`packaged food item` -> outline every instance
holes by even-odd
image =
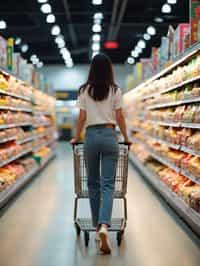
[[[198,108],[198,106],[196,105],[188,105],[182,117],[182,121],[186,123],[192,123],[193,121],[194,116],[196,111]]]
[[[200,150],[200,131],[196,131],[193,135],[188,138],[187,141],[186,146],[194,150]]]
[[[200,158],[195,156],[188,162],[188,171],[195,176],[195,177],[200,178]]]
[[[173,120],[174,122],[178,122],[183,120],[183,117],[187,109],[187,106],[185,105],[181,105],[183,106],[180,106],[176,108],[174,113],[173,114]]]

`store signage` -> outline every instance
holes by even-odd
[[[119,47],[119,43],[115,41],[108,41],[104,43],[104,47],[107,49],[117,49]]]
[[[7,66],[8,70],[12,71],[13,65],[13,60],[14,44],[14,40],[13,38],[9,38],[7,42]]]
[[[66,91],[64,90],[57,90],[56,93],[56,99],[59,100],[76,100],[78,95],[78,91],[70,90]]]

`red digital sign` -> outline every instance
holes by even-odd
[[[119,47],[119,43],[115,41],[108,41],[104,43],[104,47],[107,49],[117,49]]]

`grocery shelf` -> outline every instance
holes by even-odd
[[[16,140],[16,138],[17,137],[13,136],[11,137],[0,139],[0,144],[5,143],[7,142]]]
[[[196,151],[192,149],[187,147],[182,146],[181,145],[180,150],[184,152],[189,153],[195,156],[200,156],[200,151]]]
[[[30,137],[19,140],[16,141],[16,143],[20,145],[33,140],[35,139],[35,135],[31,136]]]
[[[176,166],[172,163],[163,158],[159,155],[155,153],[155,152],[144,143],[136,138],[131,138],[132,141],[143,146],[148,152],[151,156],[162,164],[168,167],[176,172],[181,174],[185,176],[194,182],[198,184],[200,184],[200,179],[197,178],[189,173],[184,169],[182,169]]]
[[[200,236],[200,214],[198,213],[187,205],[178,195],[171,191],[169,187],[162,182],[159,177],[155,174],[149,169],[147,169],[137,157],[137,155],[134,155],[131,151],[129,156],[130,160],[151,184],[163,197],[170,205],[171,207],[175,209],[178,214],[183,218],[194,231],[195,232]]]
[[[145,132],[143,129],[137,128],[135,128],[131,131],[135,131],[143,134],[144,136],[149,137],[153,139],[158,143],[163,144],[173,149],[180,150],[181,145],[180,147],[180,145],[171,143],[163,140],[154,136],[150,135],[146,133]]]
[[[32,109],[28,108],[13,107],[9,106],[0,106],[0,110],[6,110],[20,112],[25,112],[32,113]]]
[[[143,117],[137,117],[138,120],[143,121],[150,123],[159,125],[163,126],[176,127],[183,127],[187,128],[200,129],[200,123],[193,123],[177,122],[172,122],[162,121],[156,120],[146,119]]]
[[[177,106],[185,104],[189,104],[196,103],[200,102],[200,97],[197,97],[195,98],[182,100],[173,102],[163,103],[156,104],[148,106],[147,109],[149,110],[163,108],[173,106]]]
[[[20,123],[6,124],[0,125],[0,129],[6,129],[16,127],[28,126],[32,126],[32,123],[30,122],[24,122]]]
[[[45,167],[48,163],[55,155],[53,152],[52,154],[45,159],[42,163],[41,166],[37,166],[24,176],[18,179],[15,183],[11,185],[0,193],[0,208],[4,207],[7,202],[25,185],[28,182],[38,173],[39,173],[41,169]]]
[[[35,152],[36,152],[42,149],[43,148],[48,146],[52,144],[54,141],[49,141],[47,142],[46,142],[37,146],[38,147],[33,147],[32,151]]]
[[[200,178],[195,177],[194,175],[188,172],[188,171],[184,169],[180,169],[180,173],[185,176],[187,177],[195,183],[200,184]]]
[[[141,100],[145,100],[150,98],[154,98],[160,95],[160,94],[164,94],[165,93],[170,92],[177,89],[189,84],[200,80],[200,75],[197,76],[182,82],[179,84],[174,85],[170,87],[160,91],[160,92],[153,93],[149,95],[147,95],[143,97],[141,97]]]
[[[52,114],[52,113],[45,111],[34,111],[34,115],[42,115],[51,116]]]
[[[35,124],[35,126],[33,123],[33,127],[36,128],[43,127],[47,127],[51,126],[51,123],[43,123],[39,124]]]
[[[31,99],[27,97],[13,93],[5,90],[0,89],[0,94],[7,95],[5,96],[10,96],[16,98],[30,102],[31,102]]]
[[[156,80],[168,74],[177,67],[187,61],[200,51],[200,42],[197,42],[197,43],[193,45],[189,48],[183,53],[179,56],[180,57],[175,58],[174,62],[169,66],[160,71],[156,74],[150,78],[146,81],[141,83],[133,90],[138,91],[145,85],[147,85]]]
[[[146,119],[146,120],[144,118],[144,121],[147,121],[147,122],[163,126],[176,127],[181,127],[181,123],[179,122],[166,122],[168,121],[164,122],[166,121],[151,120]]]
[[[14,161],[19,158],[32,151],[32,148],[30,148],[22,152],[17,154],[18,155],[13,156],[6,160],[0,161],[0,167],[1,167],[13,161]]]
[[[149,137],[153,139],[157,142],[161,144],[163,144],[173,149],[178,150],[191,154],[195,156],[200,156],[200,149],[199,151],[195,150],[192,149],[185,146],[180,145],[171,143],[169,142],[156,137],[148,134],[142,129],[138,128],[135,128],[131,131],[139,132],[143,134],[144,136]]]

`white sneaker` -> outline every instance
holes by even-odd
[[[99,230],[100,246],[100,251],[101,251],[105,254],[110,254],[111,252],[111,247],[110,242],[108,236],[108,232],[107,228],[106,228],[102,226],[100,230]]]
[[[96,236],[95,239],[96,241],[100,241],[100,239],[99,232],[96,232]]]

